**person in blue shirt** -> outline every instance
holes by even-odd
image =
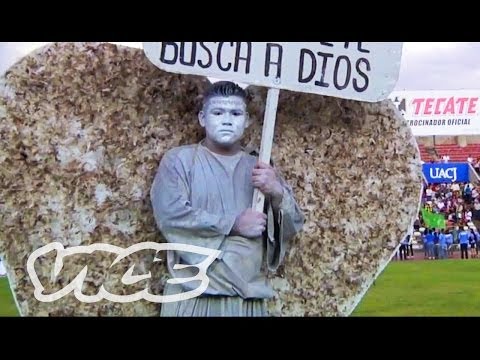
[[[472,258],[476,258],[478,254],[477,242],[478,238],[473,228],[470,228],[470,232],[469,237],[471,249],[470,252]]]
[[[468,250],[469,240],[470,236],[468,231],[468,227],[465,226],[461,232],[458,235],[459,240],[460,244],[461,254],[461,258],[464,259],[464,254],[465,256],[465,258],[468,259]]]
[[[428,229],[427,228],[425,238],[425,242],[426,246],[428,259],[434,259],[434,235],[432,230]]]
[[[478,257],[480,246],[480,234],[475,226],[471,229],[473,230],[473,235],[476,240],[476,246],[475,248],[477,257]]]
[[[447,246],[447,258],[450,256],[454,257],[453,256],[453,242],[454,242],[453,238],[453,234],[450,231],[445,234],[445,235]]]
[[[434,246],[433,247],[433,254],[435,259],[438,259],[439,257],[439,238],[440,232],[439,234],[438,229],[435,229],[433,233],[434,240],[433,241]]]
[[[447,256],[447,243],[446,234],[445,234],[443,229],[442,229],[439,236],[439,241],[438,245],[439,257],[441,259],[445,259]]]
[[[424,228],[422,228],[421,231],[421,239],[423,240],[424,258],[425,259],[429,258],[428,257],[428,252],[427,245],[426,236],[428,232],[428,229]]]

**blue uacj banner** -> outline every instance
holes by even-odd
[[[468,163],[436,163],[434,164],[423,164],[423,172],[426,178],[428,183],[439,183],[462,182],[469,182],[469,168]]]

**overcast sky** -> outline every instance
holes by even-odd
[[[422,42],[414,43],[404,42],[401,67],[396,90],[435,90],[458,89],[480,89],[480,43],[458,42],[454,43],[448,42]],[[0,42],[0,75],[16,61],[36,48],[48,43],[18,42]],[[130,46],[141,47],[141,43],[116,43]]]

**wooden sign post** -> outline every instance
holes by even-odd
[[[279,89],[268,89],[267,98],[264,118],[260,150],[259,157],[259,161],[267,164],[270,162],[276,118],[276,114],[279,95]],[[255,188],[252,203],[252,209],[259,212],[263,212],[265,196],[261,191]]]

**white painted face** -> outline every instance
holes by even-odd
[[[241,97],[235,96],[223,97],[225,96],[214,96],[209,99],[202,110],[199,114],[199,119],[200,125],[206,129],[206,135],[209,140],[223,147],[228,147],[233,145],[242,138],[244,131],[249,125],[249,117],[246,108],[246,103]]]

